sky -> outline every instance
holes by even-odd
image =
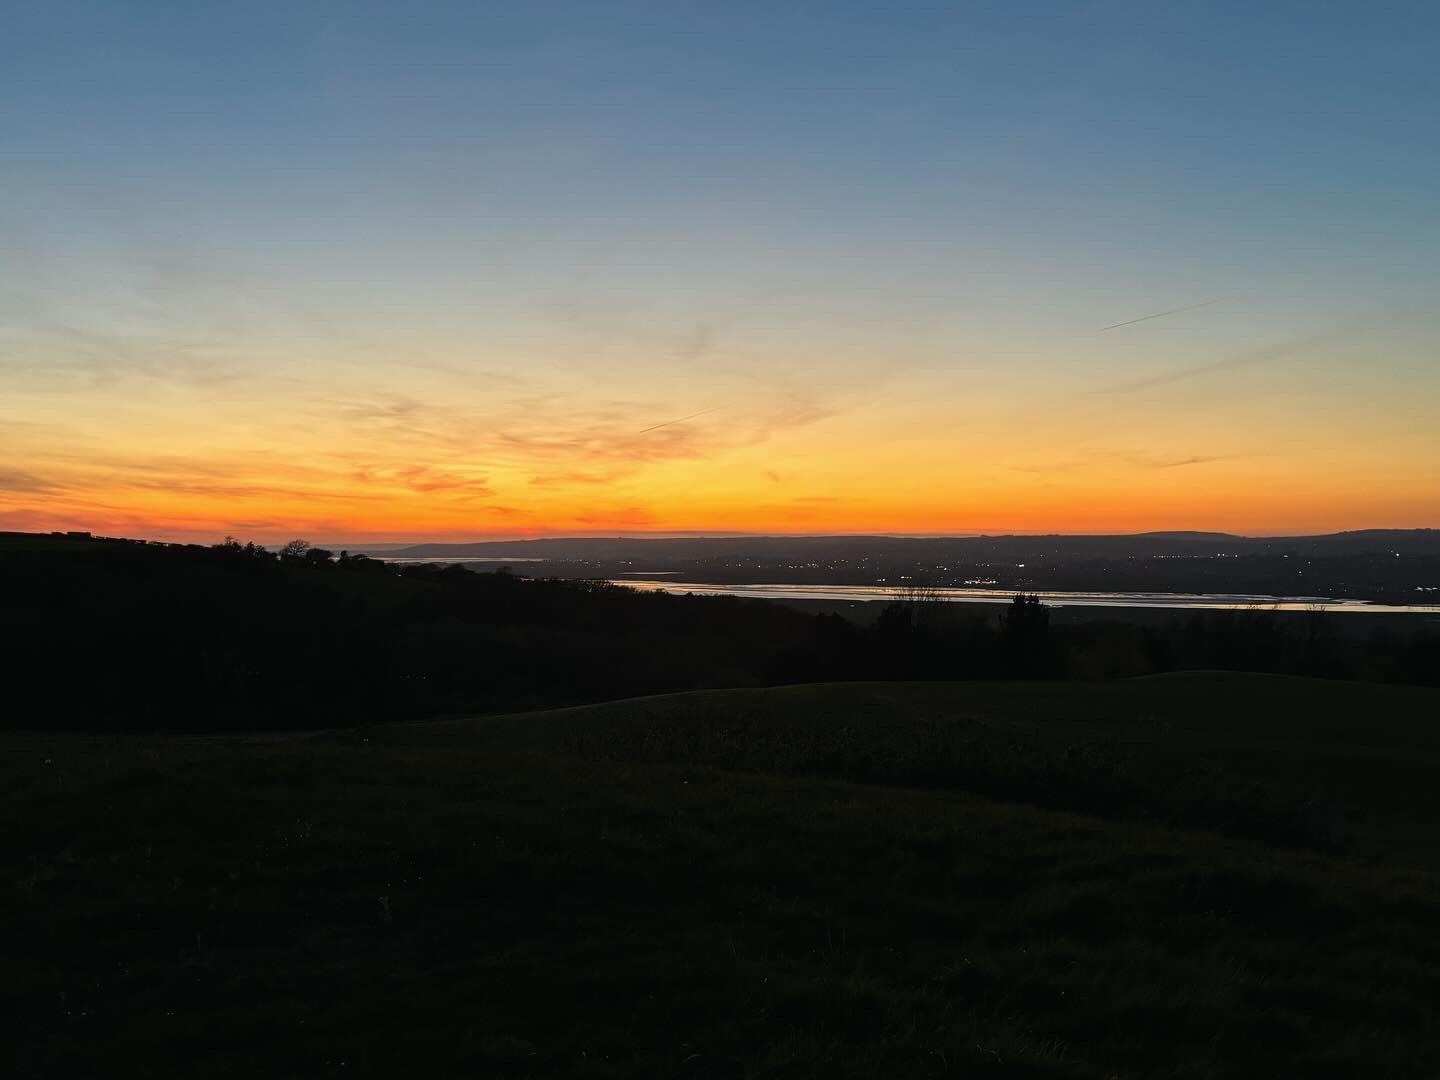
[[[388,3],[0,2],[0,529],[74,529],[153,538],[357,541],[657,532],[912,533],[1222,530],[1261,534],[1440,525],[1440,5],[1387,3],[785,2]]]

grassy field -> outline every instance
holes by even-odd
[[[1098,685],[850,684],[672,695],[561,711],[284,738],[3,737],[3,944],[0,1013],[14,1029],[0,1042],[14,1076],[414,1075],[759,1077],[964,1075],[988,1066],[1034,1063],[1061,1077],[1202,1077],[1330,1065],[1330,1075],[1424,1075],[1440,1057],[1440,880],[1435,869],[1440,693],[1266,677],[1187,675]]]
[[[800,775],[904,786],[954,789],[1049,807],[1208,830],[1277,844],[1440,867],[1440,760],[1440,694],[1432,689],[1335,682],[1238,673],[1185,673],[1104,683],[885,683],[816,685],[669,695],[491,720],[485,734],[512,748],[544,752],[556,748],[584,756]],[[443,734],[416,728],[417,737],[433,742]],[[455,729],[471,740],[476,730],[468,723]]]

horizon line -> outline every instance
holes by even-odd
[[[677,540],[812,539],[940,540],[1036,538],[1132,538],[1166,536],[1212,537],[1245,540],[1290,539],[1312,539],[1369,533],[1423,533],[1440,531],[1440,526],[1369,526],[1365,527],[1313,532],[1279,532],[1243,533],[1206,529],[1149,529],[1107,532],[1024,531],[1008,530],[964,530],[921,532],[879,532],[867,531],[809,532],[700,530],[674,530],[555,533],[464,539],[348,539],[311,541],[314,546],[359,548],[370,547],[466,546],[484,544],[506,544],[592,540]],[[83,534],[95,539],[136,540],[155,543],[194,544],[202,541],[174,539],[158,535],[122,535],[91,530],[59,529],[33,531],[0,529],[0,536],[61,536]],[[215,544],[225,538],[217,535]],[[285,541],[267,541],[278,545]]]

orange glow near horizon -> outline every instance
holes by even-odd
[[[1277,416],[1263,380],[1253,379],[1251,405],[1224,404],[1229,435],[1213,434],[1214,411],[1199,393],[1147,402],[1142,423],[1119,413],[1133,403],[1062,394],[1019,410],[998,399],[955,416],[917,399],[917,383],[942,402],[948,390],[918,380],[886,380],[826,393],[757,393],[753,386],[712,387],[710,397],[742,401],[689,417],[680,386],[653,400],[585,399],[520,386],[501,389],[454,376],[432,383],[430,396],[354,392],[335,400],[320,386],[291,399],[261,381],[221,387],[130,387],[130,398],[107,386],[87,425],[13,425],[8,432],[24,468],[10,471],[0,495],[0,528],[18,530],[85,529],[99,534],[210,541],[229,535],[268,544],[300,535],[330,543],[636,533],[1115,533],[1184,528],[1264,535],[1440,525],[1440,484],[1418,484],[1429,433],[1394,410],[1367,423],[1353,415],[1345,443],[1318,441],[1329,420],[1311,401],[1288,418]]]

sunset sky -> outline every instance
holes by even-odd
[[[1227,530],[1279,533],[1440,524],[1440,3],[1362,3],[308,3],[7,3],[0,32],[0,529],[73,529],[164,538],[351,541],[656,531],[887,532]]]

